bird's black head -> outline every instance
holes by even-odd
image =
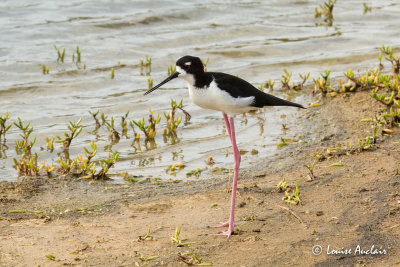
[[[145,95],[146,95],[157,89],[163,85],[164,84],[175,78],[180,77],[188,81],[189,82],[193,83],[194,79],[194,75],[200,74],[204,73],[204,67],[202,62],[199,57],[188,56],[184,56],[179,59],[176,63],[176,71],[162,82],[146,92]]]
[[[179,72],[182,76],[186,74],[194,74],[203,73],[204,71],[204,67],[202,62],[199,57],[188,56],[184,56],[179,59],[176,63],[176,71]]]

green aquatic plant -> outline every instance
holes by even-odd
[[[273,91],[275,83],[275,80],[268,80],[266,84],[265,83],[265,88],[267,88],[271,91]]]
[[[364,10],[363,13],[364,15],[367,14],[367,13],[372,11],[372,7],[368,6],[367,3],[363,3]]]
[[[154,112],[150,109],[149,110],[149,116],[147,125],[143,116],[142,119],[137,121],[133,120],[132,120],[130,124],[133,130],[135,125],[144,133],[146,142],[147,141],[152,140],[154,140],[155,137],[157,132],[156,131],[156,125],[160,123],[161,119],[161,118],[158,114],[155,118],[153,115]],[[135,138],[138,138],[138,133],[137,135],[134,131]]]
[[[207,72],[207,66],[209,62],[209,57],[207,57],[205,61],[202,61],[204,67],[204,71]]]
[[[65,53],[65,49],[64,47],[62,51],[61,52],[60,48],[58,48],[55,44],[54,47],[57,53],[57,62],[61,61],[63,63],[64,61]]]
[[[195,176],[197,178],[199,178],[201,174],[202,170],[199,168],[191,170],[190,171],[186,173],[187,178],[188,177]]]
[[[42,65],[42,72],[44,75],[49,74],[49,66]]]
[[[154,88],[153,87],[153,78],[149,77],[148,78],[148,89]]]
[[[2,116],[0,116],[0,143],[2,139],[4,144],[5,144],[6,140],[6,134],[12,126],[12,124],[7,125],[7,121],[8,121],[10,117],[8,112],[6,112],[4,117]]]
[[[18,116],[18,123],[13,122],[15,126],[23,132],[19,135],[23,138],[20,141],[16,140],[15,141],[17,152],[21,153],[22,151],[27,155],[31,154],[31,150],[36,141],[36,137],[34,137],[32,141],[29,141],[30,134],[33,132],[33,127],[30,127],[30,123],[23,125],[23,124],[20,118]]]
[[[118,142],[120,139],[120,134],[115,128],[115,124],[114,126],[115,120],[114,122],[114,117],[111,117],[110,120],[105,122],[106,126],[107,126],[109,139],[113,142]]]
[[[176,135],[177,129],[180,124],[182,120],[182,118],[175,118],[176,112],[178,109],[182,111],[184,113],[185,117],[185,121],[186,123],[191,119],[191,115],[185,110],[183,108],[183,98],[178,104],[176,100],[171,99],[171,110],[168,114],[164,112],[164,115],[167,121],[166,128],[163,134],[166,135]]]
[[[133,120],[132,119],[129,123],[130,127],[132,128],[133,134],[134,142],[136,141],[138,142],[140,138],[140,133],[137,133],[135,130],[135,124]]]
[[[101,113],[100,117],[102,121],[101,125],[105,125],[107,121],[108,117],[108,116],[103,113]]]
[[[69,149],[71,143],[73,139],[74,139],[80,134],[82,130],[82,126],[80,126],[80,124],[82,120],[82,118],[78,118],[80,119],[76,122],[69,121],[69,125],[67,126],[69,130],[69,132],[64,132],[64,137],[56,136],[57,140],[54,142],[59,143],[63,143],[64,150],[65,149]]]
[[[53,161],[51,164],[47,164],[43,161],[41,166],[40,168],[45,170],[46,174],[48,178],[52,176],[52,172],[57,168],[53,165]]]
[[[14,158],[13,160],[14,162],[14,166],[17,170],[19,175],[30,176],[37,176],[39,173],[40,168],[38,165],[37,161],[38,157],[37,153],[32,154],[34,155],[23,156],[18,160]]]
[[[75,161],[75,170],[74,174],[81,175],[85,175],[89,174],[91,178],[95,175],[96,171],[96,163],[91,161],[93,158],[97,153],[97,145],[96,145],[93,140],[90,145],[91,150],[87,149],[89,148],[84,147],[84,156],[80,155],[79,153]]]
[[[54,148],[54,138],[49,137],[45,137],[46,145],[47,150],[51,152],[53,152]]]
[[[152,58],[147,55],[146,54],[145,60],[141,59],[140,62],[140,75],[144,75],[149,76],[151,73]]]
[[[108,153],[108,157],[107,158],[100,161],[101,170],[97,173],[93,175],[93,178],[96,179],[103,179],[108,178],[107,175],[109,169],[113,167],[117,161],[119,157],[119,153],[113,152],[113,151]]]
[[[176,72],[176,66],[175,65],[171,65],[167,70],[167,75],[169,76]]]
[[[281,80],[280,80],[282,85],[282,89],[290,89],[290,85],[289,84],[292,74],[292,72],[288,72],[286,68],[283,69],[284,74],[282,76]]]
[[[297,83],[298,84],[293,84],[292,89],[296,90],[300,90],[303,89],[304,85],[310,76],[310,73],[304,74],[305,75],[298,73],[300,74],[298,74],[301,79],[301,82]]]
[[[124,116],[121,116],[121,123],[122,131],[121,135],[127,137],[128,128],[127,125],[127,118],[129,114],[129,110]]]
[[[320,91],[323,96],[327,96],[325,95],[332,89],[331,85],[330,76],[329,78],[331,71],[329,70],[325,70],[324,73],[320,73],[320,76],[322,77],[315,78],[313,79],[314,83],[314,87],[313,94],[317,92],[318,91]]]
[[[57,160],[59,164],[58,171],[60,174],[65,175],[69,175],[77,162],[76,160],[71,161],[70,159],[63,159],[62,156],[59,156],[58,160]]]
[[[285,69],[283,69],[284,73],[281,79],[282,89],[292,90],[296,90],[297,91],[303,89],[304,85],[308,79],[310,75],[310,73],[306,74],[298,74],[301,79],[301,81],[297,83],[292,82],[290,85],[290,81],[292,76],[292,72],[289,72]],[[273,88],[274,83],[272,84],[269,80],[268,82],[268,88],[269,86],[272,90]]]
[[[92,114],[92,116],[95,121],[95,131],[97,131],[101,126],[99,121],[97,117],[98,113],[99,115],[99,110],[96,112],[94,112],[88,111],[91,116]],[[105,123],[104,121],[103,125]]]
[[[76,63],[79,64],[81,63],[81,52],[79,48],[79,46],[77,46],[76,49],[77,58],[76,59]]]
[[[393,56],[393,47],[382,45],[382,46],[383,47],[379,48],[382,53],[386,55],[385,59],[390,62],[391,62],[392,66],[392,70],[394,75],[400,75],[400,56]]]
[[[115,77],[115,69],[113,68],[112,67],[110,71],[111,75],[111,79],[114,79]]]
[[[323,16],[324,16],[324,21],[326,24],[326,26],[332,26],[333,24],[333,11],[334,5],[335,5],[337,0],[328,0],[321,4],[319,5],[320,9],[316,7],[315,10],[315,18],[319,18]]]

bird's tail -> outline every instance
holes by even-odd
[[[285,100],[269,94],[264,93],[264,96],[262,100],[259,102],[262,102],[258,104],[261,106],[290,106],[297,107],[305,109],[302,105],[292,102]]]

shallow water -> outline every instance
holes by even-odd
[[[212,154],[217,167],[231,168],[232,160],[229,139],[225,133],[222,117],[219,112],[203,110],[189,102],[185,81],[176,80],[147,96],[142,95],[147,88],[147,75],[141,75],[139,62],[147,55],[152,57],[152,76],[155,84],[167,76],[167,68],[180,57],[187,54],[198,56],[204,60],[209,57],[208,70],[227,72],[244,78],[256,86],[270,79],[276,80],[274,94],[308,105],[311,100],[307,97],[282,94],[279,81],[284,67],[293,73],[293,81],[299,81],[297,73],[311,73],[310,81],[325,69],[331,69],[333,78],[349,68],[377,67],[378,46],[383,44],[398,47],[400,43],[399,13],[400,5],[397,1],[365,1],[373,10],[364,15],[361,1],[338,1],[333,12],[333,26],[323,26],[323,19],[314,19],[314,10],[322,1],[152,1],[41,1],[1,1],[0,8],[0,117],[8,111],[13,122],[19,117],[33,126],[37,141],[33,151],[38,153],[40,161],[55,162],[63,149],[57,147],[53,153],[40,150],[45,146],[45,138],[60,135],[66,130],[68,121],[75,121],[82,117],[83,131],[71,145],[70,154],[73,158],[94,139],[98,145],[97,159],[105,157],[110,147],[105,126],[100,128],[97,135],[91,134],[95,124],[88,111],[99,111],[116,118],[117,130],[120,130],[120,117],[130,110],[129,120],[147,117],[149,108],[162,115],[170,110],[170,99],[183,100],[186,110],[193,116],[189,124],[179,126],[177,140],[164,142],[162,135],[166,120],[161,121],[156,139],[156,147],[146,148],[142,137],[140,152],[132,147],[132,134],[129,128],[129,139],[123,138],[111,148],[120,153],[120,159],[111,173],[127,172],[131,175],[157,176],[166,179],[184,179],[188,170],[206,167],[205,160]],[[239,149],[250,152],[243,155],[242,166],[248,166],[258,158],[275,155],[280,137],[299,139],[295,120],[298,110],[293,108],[269,108],[261,112],[237,117],[236,122]],[[0,148],[0,180],[16,180],[17,174],[11,159],[18,157],[14,148],[14,140],[19,138],[19,130],[13,126],[7,134],[7,147]],[[165,167],[180,161],[187,166],[174,177],[164,172]],[[54,45],[66,49],[65,63],[58,62]],[[76,65],[71,59],[77,45],[82,53],[82,64]],[[42,75],[42,65],[49,66],[50,74]],[[115,79],[110,79],[110,70],[115,67]],[[288,124],[288,130],[282,130],[282,124]],[[250,153],[254,148],[259,154]]]

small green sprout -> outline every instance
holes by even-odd
[[[283,68],[284,74],[282,76],[281,80],[282,88],[284,89],[288,89],[288,90],[290,89],[290,85],[289,84],[292,74],[292,72],[289,73],[285,67],[284,70]]]
[[[109,170],[109,169],[113,167],[117,161],[119,156],[119,153],[111,152],[108,153],[108,158],[104,159],[100,161],[100,164],[102,168],[97,174],[95,174],[93,178],[98,179],[102,179],[107,178],[107,174]]]
[[[115,125],[114,117],[111,117],[110,122],[107,121],[105,122],[106,126],[107,126],[109,139],[113,142],[118,142],[120,139],[120,135],[118,131],[115,128],[114,123]]]
[[[151,256],[146,258],[142,255],[138,258],[142,261],[150,261],[158,258],[160,256]]]
[[[196,178],[200,177],[202,170],[199,168],[191,170],[190,171],[186,173],[187,178],[188,177],[195,176]]]
[[[295,185],[295,189],[291,196],[290,197],[287,189],[285,192],[285,197],[284,195],[283,200],[287,203],[295,205],[298,205],[300,203],[300,199],[299,197],[300,193],[297,184]]]
[[[153,87],[153,78],[152,77],[148,77],[148,89],[154,88]]]
[[[328,92],[328,91],[332,89],[329,75],[330,77],[330,70],[325,70],[325,72],[320,74],[321,77],[315,78],[313,79],[314,83],[314,88],[313,93],[315,93],[319,90],[322,94],[325,97]]]
[[[277,191],[280,192],[286,191],[288,187],[288,184],[286,180],[285,179],[284,177],[283,179],[277,186]]]
[[[182,242],[188,240],[185,238],[181,239],[179,238],[181,230],[181,228],[179,227],[177,227],[175,233],[174,237],[171,237],[171,242],[177,244],[177,247],[182,247],[186,245],[196,244],[194,243],[196,242]]]
[[[3,142],[4,144],[6,140],[6,136],[5,136],[7,132],[12,126],[12,124],[6,125],[7,121],[10,117],[8,112],[6,112],[4,117],[0,116],[0,142],[2,138],[3,135]]]
[[[275,80],[268,80],[266,84],[265,83],[265,88],[267,88],[271,90],[269,91],[273,91],[273,89],[275,84]]]
[[[79,63],[77,64],[81,63],[81,52],[78,45],[76,48],[76,52],[77,56],[76,63]]]
[[[306,164],[304,164],[304,168],[305,167],[309,170],[310,174],[309,173],[310,181],[313,181],[315,179],[314,170],[316,163],[316,161],[314,161],[311,166]]]
[[[363,3],[364,10],[364,14],[368,14],[367,13],[372,11],[372,7],[369,6],[365,3]]]
[[[151,240],[153,240],[153,236],[150,235],[151,229],[150,227],[149,227],[146,234],[141,236],[139,236],[138,241],[144,241],[148,239]]]
[[[90,151],[88,148],[84,147],[84,153],[85,157],[84,157],[80,154],[79,153],[76,159],[76,170],[75,174],[83,175],[87,175],[88,173],[92,178],[95,174],[96,170],[96,164],[95,162],[91,162],[92,158],[96,156],[97,152],[97,145],[96,145],[93,140],[90,145],[91,149]]]
[[[94,127],[96,127],[95,130],[98,130],[101,126],[99,121],[97,117],[98,113],[99,115],[99,109],[97,112],[93,112],[89,111],[89,114],[92,115],[92,116],[95,121],[96,126]],[[102,116],[104,114],[103,112]]]
[[[64,61],[65,53],[65,49],[64,47],[62,51],[61,52],[60,48],[58,48],[55,44],[54,47],[57,53],[57,62],[61,61],[63,63]]]
[[[106,116],[103,112],[100,116],[102,121],[101,125],[105,125],[107,121],[108,117],[109,116]]]
[[[80,124],[82,120],[82,118],[78,118],[80,119],[76,122],[74,122],[70,121],[68,126],[69,132],[64,132],[64,138],[63,138],[59,136],[55,137],[58,139],[54,142],[59,143],[63,143],[64,150],[65,149],[69,149],[71,143],[73,139],[74,139],[80,134],[82,130],[82,126],[80,126]]]
[[[54,148],[54,138],[45,137],[46,145],[48,151],[53,152]]]
[[[14,166],[17,170],[19,174],[19,175],[30,176],[37,176],[41,167],[39,167],[37,162],[38,156],[36,152],[33,156],[21,157],[19,161],[18,160],[14,158],[13,160],[14,162]]]
[[[207,66],[209,62],[209,58],[208,56],[204,62],[202,62],[204,67],[204,71],[207,72]]]
[[[127,118],[129,114],[129,110],[124,116],[121,116],[121,123],[122,131],[121,135],[127,137],[128,128],[127,125]]]
[[[212,263],[202,262],[202,258],[198,256],[196,252],[193,253],[189,252],[183,253],[179,252],[178,255],[178,256],[180,260],[188,265],[208,266],[212,266]]]
[[[56,257],[51,254],[48,254],[44,256],[50,260],[55,261],[56,259]]]
[[[318,5],[320,6],[320,10],[317,8],[315,8],[315,18],[318,18],[324,16],[324,22],[326,22],[326,26],[332,26],[333,22],[333,11],[334,5],[335,5],[337,0],[327,0],[329,1],[325,1],[323,5],[322,4]]]
[[[152,58],[147,55],[146,56],[145,60],[141,59],[140,62],[140,75],[144,75],[143,72],[144,69],[145,71],[145,75],[148,76],[150,75],[151,71]]]
[[[42,65],[42,71],[43,75],[45,75],[49,74],[49,66]]]
[[[113,68],[112,67],[110,71],[111,75],[111,79],[114,79],[115,77],[115,69]]]
[[[135,124],[145,135],[146,141],[153,140],[155,140],[154,139],[156,135],[156,126],[161,120],[161,118],[158,113],[157,117],[152,116],[154,112],[150,109],[149,108],[149,113],[148,124],[145,123],[144,117],[143,116],[142,120],[137,120],[139,121],[132,120],[130,124],[132,128],[133,130]],[[136,132],[135,134],[134,132],[135,136],[137,136]]]
[[[291,139],[286,139],[281,137],[281,143],[280,141],[277,145],[278,147],[282,147],[288,145],[287,141]]]
[[[167,73],[168,77],[169,76],[176,72],[176,66],[172,65],[168,68]]]
[[[77,162],[76,161],[76,160],[71,161],[70,159],[66,159],[64,162],[64,159],[60,156],[58,159],[59,165],[58,170],[61,174],[65,175],[69,175],[71,171],[75,166]]]
[[[54,163],[48,164],[47,164],[43,161],[41,166],[40,168],[45,170],[46,172],[47,177],[51,177],[51,173],[57,168],[52,164]]]
[[[18,123],[15,123],[14,121],[14,125],[22,131],[22,134],[19,135],[24,139],[20,141],[15,140],[15,143],[17,151],[22,151],[26,154],[30,154],[31,153],[31,149],[35,143],[36,141],[36,137],[31,141],[28,140],[30,136],[30,135],[33,131],[33,127],[29,127],[30,125],[30,123],[26,124],[28,125],[23,125],[23,124],[20,118],[18,116]]]

